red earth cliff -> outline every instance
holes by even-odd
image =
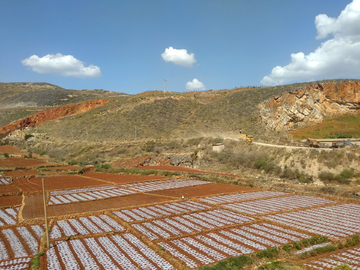
[[[9,124],[2,127],[0,127],[0,135],[5,135],[9,133],[18,129],[22,129],[26,127],[34,126],[38,126],[47,122],[60,118],[67,116],[83,113],[104,105],[109,102],[109,99],[102,100],[97,100],[80,103],[67,105],[48,110],[38,113]]]
[[[323,121],[325,117],[333,117],[348,113],[355,113],[359,111],[360,107],[360,83],[352,81],[337,83],[326,83],[308,86],[308,87],[284,94],[278,97],[274,97],[258,106],[260,113],[261,121],[266,125],[268,129],[275,130],[288,130],[314,123],[318,123]]]

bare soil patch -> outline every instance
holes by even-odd
[[[4,159],[0,159],[0,167],[34,167],[47,164],[47,162],[42,161],[38,160],[21,158],[6,158]]]
[[[25,219],[40,218],[44,217],[44,207],[43,198],[42,194],[35,194],[31,195],[26,195],[25,198],[25,204],[22,213],[23,218]]]
[[[87,173],[82,176],[87,177],[95,178],[108,181],[114,183],[121,183],[121,184],[134,182],[145,181],[161,179],[166,179],[166,177],[160,176],[152,176],[132,175],[122,175],[116,174],[96,173]]]
[[[67,175],[65,176],[43,177],[44,179],[45,190],[54,190],[63,189],[80,188],[94,186],[100,186],[105,184],[100,181],[94,179],[90,179],[75,175]],[[25,192],[29,193],[38,193],[42,192],[42,178],[38,177],[31,177],[27,179],[14,179],[14,184],[16,184],[19,188]]]
[[[0,196],[0,207],[6,207],[10,206],[21,205],[22,203],[22,196],[20,195],[12,195],[10,196]]]
[[[117,209],[125,207],[133,207],[141,205],[160,203],[164,202],[171,201],[171,199],[165,197],[159,196],[155,196],[147,194],[133,194],[135,195],[124,196],[102,200],[82,202],[78,203],[70,204],[57,205],[47,206],[48,216],[55,216],[72,215],[79,214],[87,212],[100,211],[111,209]]]
[[[5,176],[19,177],[26,176],[30,176],[40,174],[40,172],[35,170],[23,171],[16,170],[14,171],[9,171],[5,172]]]
[[[189,197],[206,196],[210,195],[226,193],[230,192],[249,191],[257,191],[260,189],[246,186],[240,186],[224,184],[213,183],[211,184],[196,186],[187,187],[175,189],[164,190],[149,192],[151,194],[170,196],[178,198],[183,196],[187,198]]]
[[[25,151],[21,151],[21,150],[17,148],[12,146],[11,146],[4,145],[0,146],[0,153],[7,153],[11,155],[23,155],[25,154],[26,156],[27,152]]]
[[[15,195],[21,191],[12,185],[0,185],[0,196],[9,195]]]

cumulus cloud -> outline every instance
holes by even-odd
[[[360,0],[353,0],[353,2],[347,5],[340,15],[336,18],[329,17],[325,14],[316,15],[315,24],[317,31],[317,39],[324,39],[331,35],[331,38],[325,41],[316,49],[307,55],[302,52],[291,54],[291,63],[283,67],[279,66],[274,67],[271,73],[262,79],[261,83],[265,85],[277,85],[296,80],[311,80],[322,79],[345,78],[360,76]]]
[[[206,89],[203,83],[198,80],[199,79],[194,78],[193,80],[186,83],[186,89],[191,90],[206,90]]]
[[[180,65],[186,67],[191,67],[196,61],[194,57],[194,53],[188,54],[188,53],[186,49],[175,49],[172,47],[170,47],[165,49],[164,53],[161,54],[162,58],[167,62],[172,62],[175,64]]]
[[[24,66],[28,66],[31,70],[41,74],[49,73],[51,74],[68,77],[83,78],[97,78],[101,77],[101,71],[99,67],[93,65],[85,66],[83,62],[77,59],[71,55],[63,55],[60,53],[55,54],[49,54],[42,57],[38,57],[37,55],[32,55],[32,56],[21,61]]]

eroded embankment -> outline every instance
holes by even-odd
[[[15,131],[15,130],[24,128],[32,126],[37,126],[53,120],[67,116],[83,113],[104,105],[110,101],[109,99],[105,99],[101,100],[97,100],[80,103],[67,105],[48,110],[38,113],[9,124],[0,128],[0,136],[4,136],[11,132]]]

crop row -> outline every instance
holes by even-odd
[[[249,200],[253,199],[270,197],[284,195],[288,195],[288,193],[281,192],[267,191],[260,191],[256,192],[242,193],[238,194],[226,195],[210,197],[202,198],[200,200],[214,204],[220,204],[243,200]]]
[[[353,248],[336,254],[332,254],[328,256],[319,259],[313,260],[307,263],[304,263],[304,266],[306,266],[306,268],[317,269],[332,269],[336,266],[345,263],[351,267],[353,269],[360,269],[360,249],[358,246],[357,248]]]
[[[186,187],[191,186],[201,185],[205,184],[209,184],[209,182],[202,181],[198,180],[186,180],[180,179],[182,180],[177,180],[163,181],[160,183],[151,183],[153,184],[143,183],[142,185],[138,184],[137,185],[129,186],[129,188],[140,192],[145,192],[170,189]]]
[[[1,174],[0,177],[0,184],[6,184],[4,185],[10,184],[10,178],[6,177],[1,177]]]
[[[26,269],[30,269],[30,264],[31,258],[18,258],[20,259],[16,259],[5,261],[0,262],[0,269],[5,270],[17,270]]]
[[[202,265],[211,264],[225,259],[230,256],[232,257],[250,253],[291,242],[295,239],[303,239],[294,237],[297,232],[289,230],[285,233],[283,228],[276,226],[278,230],[270,229],[269,224],[264,223],[256,226],[254,225],[248,227],[244,226],[238,228],[213,232],[203,235],[199,235],[192,237],[186,237],[175,240],[157,243],[162,247],[176,257],[185,263],[187,267],[192,268],[198,267]],[[286,233],[289,232],[294,233],[291,235]],[[307,239],[310,236],[304,235]]]
[[[253,221],[253,218],[248,217],[225,210],[212,210],[214,211],[209,211],[184,215],[161,219],[162,220],[155,220],[151,222],[144,222],[140,224],[133,224],[132,226],[143,234],[151,240],[162,238],[166,238],[177,235],[182,235],[185,233],[190,233],[203,230],[220,228],[229,225],[241,224],[246,222]]]
[[[50,239],[57,239],[66,236],[85,235],[115,231],[124,231],[125,228],[112,219],[106,215],[100,215],[98,216],[81,217],[77,219],[72,219],[57,221],[55,225],[54,225],[50,234]]]
[[[126,210],[116,211],[112,212],[118,216],[118,217],[126,222],[131,222],[144,220],[158,217],[171,215],[185,212],[189,212],[199,210],[203,210],[210,207],[207,205],[195,202],[189,201],[184,201],[186,202],[169,203],[161,205],[157,205],[148,207],[143,207]]]
[[[0,208],[0,226],[8,225],[12,225],[16,224],[17,216],[19,209],[20,208],[9,208],[2,210]]]
[[[225,207],[241,212],[243,212],[252,215],[268,213],[278,211],[290,210],[300,208],[309,207],[327,204],[336,202],[318,197],[307,196],[303,196],[293,195],[295,196],[282,197],[252,201],[246,202],[229,204],[225,205]]]
[[[8,245],[1,240],[0,241],[0,261],[12,259],[8,250],[7,251],[7,246],[10,246],[12,254],[14,258],[28,257],[29,255],[27,249],[31,251],[30,255],[34,255],[38,252],[39,246],[39,240],[44,232],[43,228],[39,225],[31,225],[30,229],[26,227],[21,227],[11,228],[1,230],[1,232]],[[23,243],[27,244],[25,247]]]
[[[115,189],[110,189],[99,191],[89,191],[85,193],[77,193],[79,194],[74,193],[62,195],[58,195],[56,196],[52,195],[51,194],[50,199],[48,204],[51,205],[56,204],[54,205],[71,203],[85,201],[89,201],[99,199],[104,199],[126,195],[135,193],[135,191],[119,188],[113,188]]]
[[[98,269],[102,268],[107,269],[137,269],[138,266],[141,269],[161,269],[168,270],[173,269],[172,265],[157,254],[132,234],[126,234],[122,235],[117,235],[109,237],[89,238],[58,242],[48,250],[46,254],[47,258],[47,269]]]
[[[93,191],[97,191],[109,189],[114,189],[118,187],[116,186],[102,186],[98,187],[92,187],[76,189],[62,190],[51,191],[50,194],[51,195],[61,195],[75,193],[79,193]]]
[[[266,219],[267,219],[284,224],[315,233],[330,236],[328,237],[339,238],[356,234],[360,232],[360,205],[352,204],[341,204],[338,205],[323,207],[288,213],[267,216]]]

